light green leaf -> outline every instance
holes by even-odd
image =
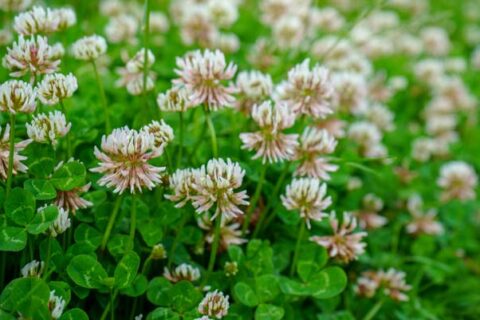
[[[5,202],[4,207],[7,217],[17,224],[24,226],[28,224],[32,219],[35,213],[36,205],[35,198],[32,193],[28,191],[21,188],[15,188],[11,190],[11,191]]]
[[[347,278],[345,272],[339,267],[328,267],[313,277],[311,278],[312,294],[314,298],[321,299],[327,299],[335,296],[341,293],[345,288],[347,284]]]
[[[84,183],[86,175],[86,171],[85,167],[82,162],[76,161],[71,161],[66,163],[61,167],[57,170],[54,173],[51,180],[52,184],[59,190],[67,191],[73,189],[73,188],[82,186]]]
[[[26,227],[28,233],[36,235],[41,233],[47,230],[55,221],[58,215],[58,208],[55,206],[50,206],[40,210],[34,216],[34,217]]]
[[[260,304],[256,310],[255,313],[255,320],[278,320],[282,319],[285,313],[284,309],[281,307],[269,304]]]
[[[74,308],[74,309],[69,310],[64,313],[63,314],[59,319],[60,320],[89,320],[89,318],[87,314],[82,310],[78,308]]]
[[[249,285],[244,282],[238,282],[235,286],[233,291],[235,295],[241,303],[247,306],[252,307],[257,306],[259,302],[257,296],[253,290]]]
[[[14,252],[23,250],[26,246],[27,242],[27,234],[25,229],[17,227],[7,226],[0,226],[0,251],[10,251]]]
[[[29,191],[34,195],[37,200],[48,200],[53,199],[55,198],[57,194],[55,189],[53,185],[47,180],[39,179],[32,179],[30,180],[26,180],[24,183],[24,188]]]

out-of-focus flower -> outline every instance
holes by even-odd
[[[165,93],[160,93],[157,97],[157,104],[161,111],[170,112],[184,112],[191,108],[195,106],[191,102],[189,98],[190,94],[184,87],[173,87]]]
[[[355,213],[359,220],[359,223],[362,229],[371,230],[380,228],[388,222],[387,218],[383,217],[379,213],[383,208],[384,204],[381,198],[371,193],[364,195],[362,200],[362,204],[363,208]]]
[[[470,200],[475,198],[475,189],[478,183],[478,178],[473,167],[466,163],[461,161],[453,161],[441,166],[440,175],[437,181],[438,186],[444,190],[441,197],[443,201],[446,201],[454,199],[463,200]]]
[[[392,112],[385,107],[384,105],[380,104],[372,104],[366,109],[364,114],[366,119],[377,127],[380,131],[392,131],[394,128],[393,120],[394,116]]]
[[[420,235],[418,234],[437,235],[443,234],[444,231],[443,226],[440,222],[436,221],[437,212],[435,209],[431,209],[425,212],[423,210],[423,203],[422,199],[419,194],[415,194],[410,196],[407,203],[407,208],[412,217],[413,220],[407,224],[406,229],[409,234]]]
[[[244,206],[249,204],[246,191],[235,192],[235,189],[240,188],[245,172],[238,163],[233,162],[229,159],[210,159],[207,164],[202,166],[199,170],[195,171],[193,186],[195,194],[191,196],[193,206],[195,207],[197,213],[202,213],[207,211],[214,205],[216,205],[215,212],[211,218],[212,220],[219,215],[225,219],[233,218],[244,213],[238,206]]]
[[[273,26],[273,34],[274,42],[279,48],[283,50],[296,48],[296,47],[300,46],[305,37],[306,30],[305,29],[305,25],[303,21],[300,17],[293,15],[285,15],[277,21],[275,23]]]
[[[136,39],[135,38],[138,28],[138,24],[137,20],[132,16],[127,14],[123,14],[118,16],[112,17],[105,28],[105,33],[109,41],[113,43],[128,42],[134,44]]]
[[[39,100],[43,103],[47,105],[54,105],[58,103],[62,100],[71,97],[78,88],[77,80],[75,76],[71,73],[66,76],[62,74],[56,73],[45,76],[42,81],[38,84],[37,88],[37,92]]]
[[[198,268],[188,264],[184,263],[182,263],[173,270],[171,271],[166,267],[165,266],[163,276],[170,281],[174,283],[177,282],[184,280],[188,281],[193,282],[199,279],[200,277],[200,271]]]
[[[189,99],[193,105],[205,104],[207,108],[213,111],[218,110],[224,107],[233,107],[235,100],[232,94],[235,90],[232,86],[225,86],[224,82],[233,78],[237,68],[235,64],[231,63],[227,64],[224,56],[222,52],[218,50],[214,51],[207,50],[203,51],[198,50],[189,53],[182,58],[176,58],[177,69],[174,70],[180,78],[173,80],[174,85],[185,86],[190,94]]]
[[[54,111],[47,114],[42,113],[34,116],[31,123],[27,123],[26,126],[28,135],[33,141],[41,143],[51,143],[55,149],[58,144],[58,138],[64,137],[69,132],[71,127],[71,123],[67,123],[67,121],[64,114],[59,111]]]
[[[58,21],[57,31],[63,31],[72,26],[76,24],[77,21],[75,12],[73,9],[69,8],[58,8],[60,9],[55,9],[53,10],[53,14],[57,17]]]
[[[68,211],[64,210],[64,209],[59,207],[58,210],[58,215],[56,219],[52,225],[51,224],[47,232],[51,237],[56,237],[60,234],[64,233],[71,225],[71,221],[69,217]],[[40,212],[46,208],[48,206],[43,206],[45,207],[39,208],[38,212]]]
[[[370,271],[364,272],[357,282],[355,290],[358,295],[370,298],[376,294],[377,290],[382,289],[383,294],[391,298],[392,300],[401,302],[404,301],[408,301],[408,297],[406,294],[412,287],[405,282],[405,273],[392,268],[388,269],[390,270]]]
[[[320,179],[310,178],[303,178],[299,179],[295,179],[287,186],[285,195],[281,196],[282,204],[289,210],[298,210],[300,214],[300,217],[304,219],[309,229],[310,227],[310,220],[321,221],[324,217],[328,216],[324,211],[327,207],[331,205],[332,201],[331,197],[326,195],[327,188],[326,184],[321,184]]]
[[[221,319],[228,314],[229,304],[229,295],[224,296],[223,292],[215,291],[207,293],[203,300],[200,303],[198,307],[198,312],[209,317],[213,317],[217,319]]]
[[[49,45],[46,37],[38,36],[33,36],[26,40],[21,34],[19,38],[11,47],[7,48],[7,53],[4,57],[2,62],[4,67],[11,71],[10,75],[14,77],[20,77],[30,72],[33,77],[41,74],[47,74],[55,72],[59,67],[61,55],[59,57],[58,50],[54,47]]]
[[[160,122],[155,120],[141,129],[149,134],[153,135],[154,139],[154,147],[161,150],[162,153],[164,149],[174,138],[173,128],[170,126],[162,119]]]
[[[235,276],[238,272],[238,266],[237,262],[233,261],[232,262],[228,261],[227,261],[224,266],[225,275],[228,277],[230,277]]]
[[[234,245],[240,245],[245,243],[248,241],[242,237],[242,233],[240,229],[240,224],[234,220],[230,220],[222,219],[221,223],[220,236],[220,248],[225,251],[229,246]],[[214,240],[215,227],[210,219],[205,215],[198,219],[197,220],[198,224],[200,228],[207,231],[205,238],[207,243],[212,244]]]
[[[260,71],[243,71],[238,74],[236,82],[236,86],[239,97],[236,103],[236,108],[241,111],[249,115],[254,104],[267,100],[272,93],[273,89],[273,83],[270,75],[259,72]]]
[[[2,132],[2,136],[0,142],[0,179],[5,180],[7,179],[8,168],[10,151],[9,150],[10,126],[7,124],[4,131]],[[19,154],[19,152],[26,148],[30,144],[31,140],[29,139],[19,142],[15,143],[14,149],[13,162],[13,168],[12,172],[14,176],[20,172],[26,173],[28,168],[21,162],[28,158]]]
[[[316,64],[311,70],[309,67],[310,61],[307,59],[300,64],[294,67],[288,74],[288,80],[284,81],[277,87],[275,99],[284,102],[297,114],[309,115],[316,119],[325,117],[333,112],[330,103],[334,90],[329,74],[329,70]]]
[[[48,303],[48,306],[50,313],[52,319],[55,320],[61,317],[63,313],[64,309],[66,305],[66,301],[61,297],[55,295],[55,290],[51,290],[49,299]]]
[[[300,138],[300,143],[297,149],[295,159],[302,161],[293,175],[300,176],[307,176],[312,178],[316,178],[324,180],[329,180],[330,178],[329,172],[334,172],[338,170],[338,166],[330,163],[327,159],[320,156],[333,153],[336,147],[337,143],[336,139],[325,130],[312,127],[306,127]]]
[[[21,273],[24,278],[31,277],[36,277],[40,278],[44,270],[44,263],[43,261],[39,261],[33,260],[25,265],[21,270]]]
[[[381,143],[382,135],[381,131],[377,127],[377,126],[367,121],[358,121],[351,125],[348,131],[348,137],[356,143],[358,144],[359,149],[359,153],[366,157],[371,158],[381,158],[386,156],[386,151],[385,147]]]
[[[335,212],[330,213],[329,221],[334,234],[330,236],[314,236],[310,237],[310,240],[327,249],[328,253],[331,258],[337,258],[344,263],[347,263],[356,259],[365,252],[366,243],[362,242],[362,239],[367,236],[367,232],[354,232],[357,226],[357,221],[350,213],[344,212],[342,223],[337,219]]]
[[[153,247],[150,255],[151,259],[156,260],[166,259],[167,257],[167,252],[163,244],[159,243],[153,246]]]
[[[255,150],[256,152],[252,159],[262,158],[263,163],[268,162],[272,163],[292,159],[295,153],[295,149],[298,145],[298,134],[283,134],[282,130],[292,127],[295,121],[295,115],[285,104],[277,103],[274,106],[269,100],[259,105],[255,105],[252,110],[252,119],[260,126],[260,131],[249,133],[241,133],[240,138],[243,144],[241,148],[249,150]]]
[[[154,81],[156,77],[155,73],[151,71],[147,72],[146,83],[144,87],[144,71],[145,67],[149,70],[156,60],[151,50],[147,50],[147,62],[145,65],[145,49],[143,48],[136,53],[134,57],[129,60],[124,68],[117,68],[117,72],[120,76],[120,78],[116,83],[117,86],[122,87],[126,87],[128,92],[133,95],[139,95],[143,93],[144,89],[148,92],[154,88]]]
[[[13,39],[13,35],[11,31],[7,28],[2,28],[4,29],[0,29],[0,46],[5,46],[9,44],[10,44]]]
[[[426,52],[432,55],[437,56],[442,56],[447,55],[450,50],[451,44],[447,32],[443,29],[439,27],[427,27],[421,31],[421,37]]]
[[[102,137],[101,152],[96,146],[94,153],[96,157],[100,162],[98,167],[91,169],[92,172],[97,172],[104,175],[98,182],[101,186],[113,187],[115,193],[122,193],[128,189],[131,193],[140,192],[145,188],[151,189],[161,182],[160,174],[165,170],[165,167],[156,167],[148,163],[149,160],[158,157],[162,154],[162,149],[155,147],[155,136],[149,133],[144,130],[138,131],[125,127],[114,129],[110,135]]]
[[[75,59],[82,60],[91,61],[95,60],[106,53],[107,49],[107,45],[106,41],[103,37],[96,35],[86,36],[80,39],[73,43],[71,50],[73,55]]]
[[[9,12],[20,11],[24,10],[31,5],[32,1],[33,0],[0,0],[0,9],[3,11]]]
[[[35,111],[36,107],[36,92],[33,87],[29,84],[23,81],[17,80],[10,80],[0,85],[0,111],[5,112],[12,114],[23,113],[31,113]]]
[[[48,34],[57,31],[60,21],[59,16],[55,14],[53,10],[46,8],[35,6],[31,10],[21,13],[15,17],[14,22],[14,28],[16,32],[22,35],[27,36],[34,35],[40,33]]]
[[[334,103],[337,108],[352,114],[358,114],[366,110],[367,104],[368,89],[365,77],[355,72],[341,72],[333,74],[332,79],[333,85],[335,89],[334,99]]]

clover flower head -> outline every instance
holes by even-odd
[[[325,117],[333,112],[331,105],[331,100],[334,92],[334,88],[328,70],[324,67],[317,65],[310,69],[310,61],[307,59],[302,62],[289,71],[287,80],[281,83],[276,89],[275,100],[284,102],[297,114],[310,116],[316,119]]]
[[[48,303],[48,306],[52,319],[56,320],[56,319],[60,318],[63,313],[64,309],[66,305],[66,302],[62,297],[55,295],[55,290],[51,290],[49,299]]]
[[[478,183],[478,178],[473,167],[466,163],[461,161],[452,161],[442,166],[440,170],[440,175],[437,181],[437,185],[444,190],[441,196],[442,201],[447,201],[452,199],[467,200],[474,199],[476,195],[475,190]]]
[[[189,99],[190,94],[185,87],[177,87],[175,86],[168,90],[164,93],[160,93],[157,97],[157,105],[161,111],[170,112],[184,112],[191,108],[195,106]]]
[[[0,85],[0,111],[7,112],[12,114],[21,113],[31,113],[35,111],[36,107],[36,99],[37,93],[33,87],[30,84],[20,80],[10,80]]]
[[[332,201],[331,196],[326,196],[327,188],[326,184],[322,184],[319,179],[313,178],[302,178],[300,179],[295,179],[287,186],[285,195],[281,196],[282,203],[285,208],[289,210],[298,210],[301,218],[305,220],[308,228],[310,228],[310,220],[319,221],[328,216],[324,211],[327,207],[331,205]]]
[[[47,74],[55,72],[58,68],[60,63],[61,53],[58,46],[57,47],[49,45],[46,37],[38,36],[32,36],[26,39],[22,34],[17,41],[12,44],[11,47],[7,48],[7,53],[4,57],[2,62],[4,67],[11,71],[10,75],[14,77],[20,77],[28,73],[34,76],[41,74]]]
[[[47,105],[54,105],[67,98],[71,97],[78,88],[77,79],[73,74],[64,75],[59,73],[51,74],[44,77],[37,87],[37,92],[39,100],[43,103]]]
[[[173,283],[178,282],[184,280],[188,281],[193,282],[199,279],[200,277],[200,271],[198,268],[188,264],[184,263],[182,263],[173,270],[171,271],[166,267],[165,266],[163,276]]]
[[[177,58],[177,68],[175,71],[179,77],[172,82],[176,85],[185,86],[190,94],[189,99],[193,105],[205,104],[208,109],[215,111],[225,107],[232,107],[235,101],[233,94],[234,90],[233,86],[226,86],[224,82],[232,79],[236,71],[237,67],[232,63],[227,64],[223,53],[219,50],[213,51],[208,50],[202,51],[198,50],[190,53],[181,58]]]
[[[362,239],[367,236],[367,232],[354,232],[357,227],[357,220],[349,213],[345,212],[343,215],[343,219],[341,223],[337,218],[335,213],[333,212],[329,216],[329,221],[334,234],[330,236],[313,236],[309,239],[317,243],[317,244],[326,248],[330,257],[333,258],[337,258],[344,263],[347,263],[356,259],[365,252],[366,243],[362,242]]]
[[[239,134],[243,144],[241,149],[253,150],[257,152],[252,159],[262,158],[263,163],[268,162],[272,163],[293,159],[297,145],[298,134],[284,134],[282,130],[292,127],[295,121],[295,115],[285,104],[277,103],[274,106],[270,101],[266,101],[259,105],[255,105],[252,109],[252,118],[257,124],[260,130],[256,132],[244,133]]]
[[[41,143],[50,143],[55,149],[58,144],[58,139],[65,136],[70,131],[71,127],[71,123],[67,123],[67,121],[64,114],[59,111],[54,111],[47,114],[43,113],[34,116],[32,122],[26,124],[27,132],[28,137],[36,142]]]
[[[95,147],[94,153],[96,157],[100,162],[98,166],[90,170],[104,175],[98,182],[101,186],[113,187],[115,193],[123,193],[126,189],[132,193],[141,192],[143,188],[151,189],[161,182],[161,178],[160,174],[165,170],[165,167],[156,167],[148,163],[149,160],[159,157],[162,153],[161,149],[156,147],[155,140],[155,136],[145,130],[136,131],[125,127],[114,129],[112,133],[107,136],[102,136],[101,150]]]
[[[34,6],[33,8],[16,16],[14,20],[14,28],[17,33],[26,36],[34,35],[39,33],[48,34],[57,31],[60,22],[59,15],[55,14],[55,11],[49,8],[45,8],[37,6]]]
[[[8,169],[10,149],[9,148],[10,131],[10,127],[7,123],[3,132],[0,127],[0,132],[2,132],[0,143],[0,180],[6,180],[8,175]],[[20,155],[19,152],[23,150],[30,144],[32,140],[28,139],[20,142],[15,143],[14,149],[13,162],[13,168],[12,172],[14,176],[20,172],[25,173],[28,168],[21,162],[27,159],[27,157]]]
[[[222,293],[217,290],[207,293],[203,300],[200,303],[198,307],[198,312],[209,317],[213,317],[217,319],[221,319],[228,314],[229,304],[229,296]]]
[[[106,53],[107,49],[107,45],[106,40],[102,37],[98,35],[94,35],[90,36],[86,36],[81,38],[72,44],[71,51],[75,59],[89,61],[95,60]]]
[[[33,260],[25,265],[21,270],[21,273],[24,278],[31,277],[36,277],[40,278],[44,270],[44,263],[43,261],[39,261]]]

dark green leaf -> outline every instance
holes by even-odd
[[[120,289],[128,286],[132,283],[136,276],[140,263],[140,259],[138,255],[132,251],[128,251],[124,256],[119,262],[116,267],[114,273],[115,282],[115,286]]]
[[[25,229],[17,227],[5,226],[0,226],[0,251],[14,251],[12,252],[20,251],[24,249],[27,243],[27,234]]]
[[[252,307],[256,306],[260,302],[257,300],[259,300],[256,294],[250,286],[244,282],[239,282],[235,284],[234,290],[233,290],[235,295],[241,303],[247,306]]]
[[[67,268],[67,272],[71,279],[78,285],[85,288],[100,288],[104,287],[103,283],[104,279],[108,277],[107,273],[98,261],[93,257],[89,255],[78,255],[71,260]]]
[[[37,200],[48,200],[53,199],[55,198],[57,194],[55,189],[53,185],[47,180],[39,179],[32,179],[24,182],[24,188],[29,191],[34,195]]]
[[[86,171],[85,167],[81,162],[77,161],[71,161],[66,163],[61,167],[55,171],[52,177],[51,182],[57,189],[66,191],[72,189],[76,187],[81,187],[84,183],[86,175]]]
[[[36,235],[41,233],[45,231],[54,223],[57,218],[58,214],[58,208],[55,206],[50,206],[42,209],[34,215],[34,217],[26,227],[28,233]]]
[[[35,198],[32,193],[26,190],[19,188],[15,188],[11,190],[11,191],[5,202],[4,206],[7,217],[16,223],[24,226],[28,224],[32,219],[35,213],[36,205]]]
[[[255,313],[255,320],[279,320],[283,318],[284,314],[285,313],[283,308],[281,307],[269,304],[260,304],[256,310]]]

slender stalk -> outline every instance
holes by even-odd
[[[9,148],[8,169],[7,177],[6,194],[7,198],[10,192],[12,184],[13,165],[14,159],[15,141],[15,121],[16,115],[14,114],[10,114],[10,131]]]
[[[173,170],[172,162],[170,156],[170,155],[167,148],[165,148],[164,151],[165,156],[167,163],[167,171],[169,171],[169,172]]]
[[[47,254],[44,267],[44,274],[43,278],[46,279],[48,272],[49,265],[51,253],[51,236],[48,236],[47,245]]]
[[[5,251],[2,251],[0,255],[0,288],[4,288],[5,278],[6,265],[7,255]]]
[[[114,291],[110,290],[110,301],[111,309],[110,307],[111,313],[111,320],[114,320],[114,299],[113,292]]]
[[[206,278],[205,276],[204,280],[204,284],[206,284],[208,280],[208,278],[213,271],[214,265],[215,265],[216,257],[220,241],[221,222],[222,218],[221,215],[217,216],[215,222],[214,237],[212,245],[211,250],[208,266]]]
[[[132,195],[131,214],[130,225],[129,242],[128,246],[129,250],[133,250],[134,246],[135,233],[136,225],[136,209],[137,211],[136,204],[136,198],[135,194]]]
[[[381,308],[383,306],[384,300],[382,299],[383,300],[379,300],[369,311],[365,316],[363,319],[364,320],[370,320],[374,319],[375,316]]]
[[[167,266],[170,267],[172,262],[173,257],[175,253],[176,248],[178,244],[179,239],[185,225],[188,219],[188,215],[184,214],[184,215],[182,218],[182,220],[178,229],[174,240],[169,254],[168,255],[168,259]]]
[[[184,136],[184,117],[183,112],[179,112],[179,145],[177,163],[177,168],[180,168],[182,161],[183,152]]]
[[[302,220],[301,222],[301,225],[299,233],[297,239],[294,255],[290,271],[290,276],[293,276],[295,272],[296,264],[298,259],[298,255],[300,250],[300,246],[303,236],[305,229],[305,224]]]
[[[72,152],[70,136],[68,132],[66,136],[67,148],[67,161],[72,156]],[[62,110],[68,122],[68,119],[67,112],[62,99],[61,98],[59,102]]]
[[[152,257],[150,254],[147,259],[146,259],[142,268],[142,269],[141,273],[146,276],[147,276],[147,274],[149,270],[151,264],[152,258]]]
[[[213,156],[215,159],[218,155],[218,150],[216,134],[214,125],[211,118],[210,112],[207,109],[206,114],[206,119],[205,117],[206,122],[206,126],[208,127],[211,140],[212,150]]]
[[[272,207],[275,200],[276,200],[281,187],[289,171],[290,166],[289,162],[285,167],[282,173],[275,186],[269,201],[266,207],[263,212],[263,213],[260,214],[259,221],[257,222],[255,230],[253,234],[253,238],[255,238],[262,229],[263,225],[263,223],[265,220],[269,212]],[[275,216],[276,215],[275,210],[270,217],[266,220],[265,227],[267,227],[271,222]]]
[[[247,210],[244,221],[243,222],[242,230],[242,234],[245,235],[251,220],[252,214],[256,207],[257,202],[261,194],[262,189],[265,179],[267,166],[263,164],[261,171],[259,181],[258,181],[254,195]]]
[[[115,222],[123,197],[122,195],[121,195],[117,197],[113,210],[112,214],[111,214],[105,231],[102,240],[101,247],[101,251],[104,251],[106,247],[108,241]]]
[[[117,289],[116,291],[115,289],[112,296],[112,292],[111,294],[109,303],[108,303],[103,312],[101,316],[100,320],[105,320],[109,313],[110,309],[113,309],[113,303],[118,293]],[[112,311],[113,313],[113,310]]]
[[[106,96],[103,84],[100,77],[96,64],[94,60],[91,61],[96,79],[100,94],[104,111],[105,123],[105,130],[107,134],[110,132],[111,128],[109,113]]]

